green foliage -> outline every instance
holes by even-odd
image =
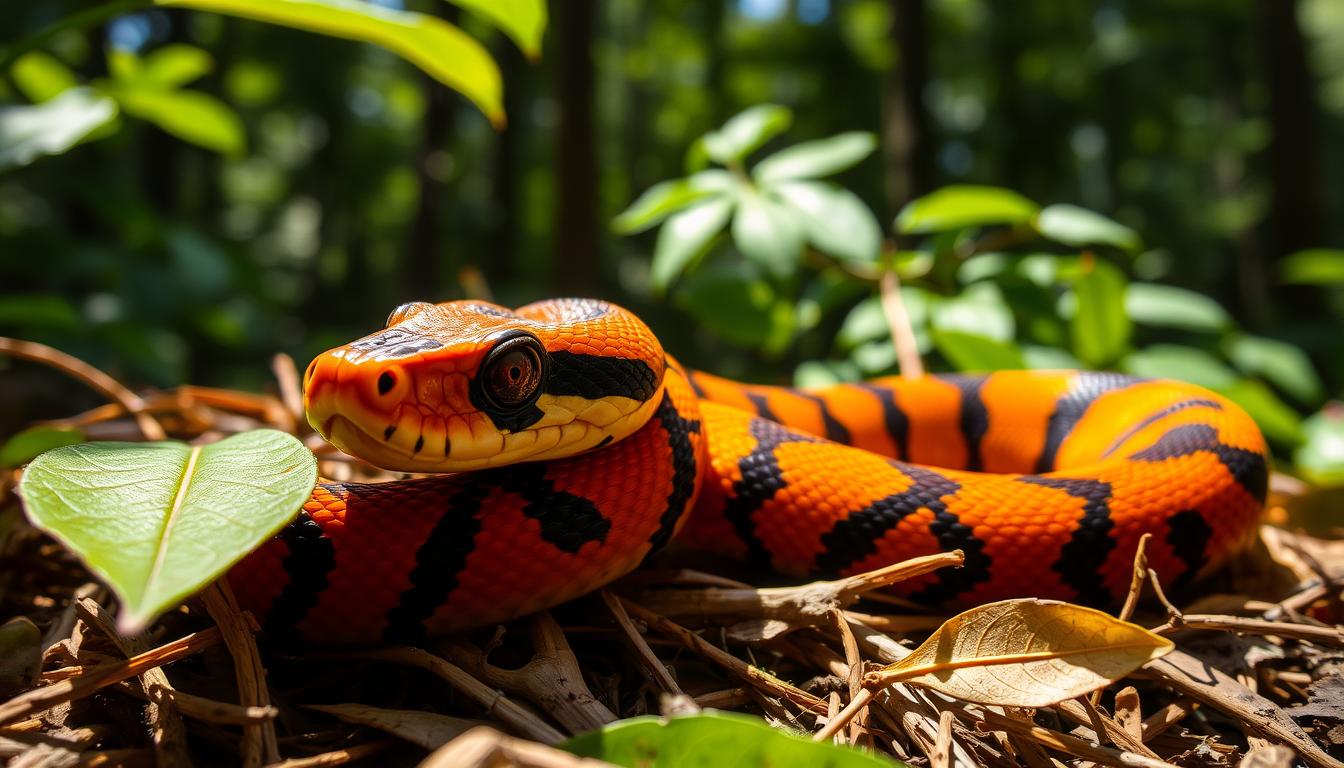
[[[49,96],[50,90],[44,86],[42,93],[47,98],[41,103],[29,106],[0,106],[0,171],[28,164],[44,155],[56,155],[64,153],[87,139],[97,131],[116,119],[118,110],[115,102],[86,88],[71,88],[55,96]]]
[[[926,234],[976,226],[1026,224],[1040,209],[1035,203],[1012,191],[992,187],[952,185],[913,201],[902,208],[896,219],[896,230],[902,234]]]
[[[1283,281],[1293,284],[1337,286],[1344,285],[1344,250],[1316,249],[1309,249],[1292,254],[1283,260],[1280,267]]]
[[[1344,410],[1336,406],[1325,409],[1305,420],[1302,425],[1304,440],[1293,456],[1299,471],[1309,480],[1324,486],[1335,487],[1344,486]]]
[[[559,747],[576,755],[632,768],[690,768],[694,766],[722,765],[744,768],[768,768],[774,766],[814,766],[818,768],[890,768],[901,764],[856,750],[829,743],[817,743],[803,737],[791,735],[764,723],[758,718],[709,710],[697,715],[669,718],[646,716],[619,721],[562,742]]]
[[[65,544],[114,589],[121,600],[120,628],[127,633],[138,631],[162,613],[208,584],[290,521],[311,492],[316,476],[316,459],[295,437],[273,430],[255,430],[198,448],[175,442],[143,443],[88,443],[57,448],[39,456],[28,466],[18,489],[31,522]]]
[[[35,426],[17,433],[0,445],[0,468],[15,468],[27,463],[42,453],[59,447],[83,443],[86,438],[79,429]]]

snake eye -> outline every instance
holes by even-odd
[[[389,315],[384,327],[389,327],[402,322],[426,308],[433,305],[427,302],[407,302],[396,307]]]
[[[541,382],[544,350],[538,340],[531,336],[517,336],[500,343],[490,352],[481,368],[482,390],[492,405],[502,410],[512,410],[531,404],[539,394]]]

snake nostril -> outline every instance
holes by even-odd
[[[390,371],[383,371],[379,376],[377,380],[377,388],[380,396],[384,396],[391,391],[395,384],[395,377]]]

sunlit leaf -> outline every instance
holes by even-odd
[[[854,365],[847,361],[804,361],[795,368],[793,382],[795,387],[808,388],[817,388],[831,386],[838,383],[860,381],[863,377],[863,373]]]
[[[935,347],[958,371],[973,372],[984,372],[1000,370],[1021,369],[1027,366],[1021,350],[1011,341],[992,338],[984,335],[960,331],[942,330],[936,327],[932,331],[932,339]]]
[[[1284,402],[1263,382],[1251,379],[1241,379],[1218,389],[1219,393],[1236,403],[1254,419],[1267,438],[1275,442],[1289,446],[1297,446],[1303,441],[1302,420],[1298,413]]]
[[[438,80],[460,92],[473,102],[498,126],[504,123],[501,79],[497,65],[481,44],[458,28],[438,18],[424,14],[398,10],[359,0],[154,0],[156,5],[215,12],[382,46],[411,62]]]
[[[784,766],[815,766],[829,768],[898,768],[902,764],[828,742],[817,743],[772,727],[756,717],[732,713],[707,710],[698,714],[667,719],[648,716],[626,719],[574,737],[557,746],[581,757],[593,758],[628,768],[689,768],[693,766],[732,766],[736,768],[778,768]]]
[[[931,306],[930,323],[940,331],[953,331],[979,335],[1002,341],[1012,340],[1015,335],[1015,322],[1012,310],[1007,304],[999,287],[992,283],[978,283],[967,287],[960,295],[935,301]]]
[[[1309,357],[1299,348],[1291,344],[1274,339],[1242,334],[1238,334],[1226,340],[1223,349],[1229,360],[1243,373],[1261,376],[1302,404],[1311,405],[1318,403],[1324,396],[1324,386]]]
[[[621,234],[634,234],[645,230],[657,224],[671,214],[683,209],[704,198],[730,189],[734,183],[731,173],[716,169],[710,169],[685,178],[660,182],[644,192],[624,211],[612,221],[613,230]]]
[[[21,466],[43,453],[56,448],[81,443],[87,439],[81,430],[74,428],[35,426],[17,433],[0,445],[0,468],[11,468]]]
[[[540,57],[543,36],[547,23],[547,7],[544,0],[448,0],[454,4],[479,15],[511,38],[532,60]]]
[[[1117,267],[1103,260],[1088,260],[1081,275],[1072,283],[1078,306],[1071,322],[1072,348],[1077,357],[1090,367],[1102,367],[1114,361],[1128,345],[1131,331],[1131,323],[1125,307],[1126,283],[1124,275]]]
[[[772,192],[799,214],[808,239],[819,251],[841,259],[869,263],[875,262],[881,253],[882,237],[881,227],[871,211],[858,196],[847,190],[818,182],[793,181],[781,183],[771,188]]]
[[[719,129],[706,134],[702,140],[703,149],[709,158],[722,164],[731,164],[739,162],[746,156],[772,138],[787,129],[792,119],[792,114],[787,108],[772,104],[761,104],[749,108],[731,118]]]
[[[1233,326],[1232,318],[1216,301],[1200,293],[1173,286],[1149,283],[1131,283],[1126,291],[1124,303],[1125,309],[1131,319],[1139,323],[1152,326],[1177,328],[1191,331],[1220,332]]]
[[[167,132],[198,146],[228,155],[238,155],[243,152],[245,143],[244,130],[241,119],[230,107],[209,94],[191,90],[164,90],[154,87],[133,87],[116,87],[110,92],[127,114],[152,122]]]
[[[116,103],[83,87],[66,89],[60,95],[38,105],[0,107],[0,171],[29,164],[40,156],[63,154],[115,119],[118,112]]]
[[[357,703],[343,703],[322,705],[305,705],[305,708],[325,713],[345,722],[374,728],[391,734],[428,750],[434,750],[484,721],[465,719],[428,711],[384,708]]]
[[[844,320],[836,336],[837,346],[843,350],[852,349],[867,342],[876,342],[890,350],[892,346],[889,328],[879,296],[870,296],[853,307]],[[922,289],[904,284],[899,291],[922,353],[932,347],[928,334],[930,308],[936,298]]]
[[[740,196],[731,229],[734,244],[745,256],[778,276],[788,276],[795,272],[802,254],[805,233],[796,213],[783,205],[753,192],[749,192]]]
[[[1021,349],[1026,368],[1038,370],[1068,370],[1079,369],[1084,367],[1079,360],[1066,350],[1055,347],[1035,345],[1024,345]]]
[[[200,447],[174,442],[144,443],[89,443],[58,448],[40,456],[29,465],[18,488],[31,522],[66,545],[117,593],[123,603],[118,625],[125,632],[139,631],[157,616],[208,584],[292,519],[311,491],[317,475],[314,455],[295,437],[272,430],[255,430]]]
[[[872,153],[877,148],[877,139],[874,134],[866,132],[849,132],[825,139],[801,143],[782,150],[760,161],[753,169],[753,176],[758,183],[765,185],[787,180],[822,178],[842,171],[856,164]]]
[[[183,44],[170,44],[150,52],[143,57],[137,79],[141,82],[165,89],[173,89],[194,81],[212,71],[214,63],[209,53],[197,47]]]
[[[725,196],[696,203],[691,207],[668,218],[659,232],[651,267],[650,282],[655,291],[663,291],[676,277],[682,273],[697,256],[703,253],[714,236],[720,232],[727,223],[733,208],[733,199]]]
[[[1027,598],[1001,601],[973,608],[948,620],[907,657],[865,677],[865,685],[901,682],[931,688],[954,698],[1001,706],[1044,707],[1097,690],[1122,678],[1144,664],[1173,650],[1172,642],[1145,629],[1095,609],[1054,601]]]
[[[1040,209],[1034,202],[1011,190],[988,186],[954,185],[942,188],[906,204],[898,214],[895,223],[897,231],[904,234],[915,234],[945,231],[967,227],[1003,224],[1010,225],[1028,222]]]
[[[1280,267],[1283,282],[1295,284],[1328,285],[1344,285],[1344,250],[1318,249],[1308,249],[1291,254],[1282,261]]]
[[[1077,247],[1104,245],[1111,246],[1130,253],[1136,252],[1142,248],[1141,238],[1135,231],[1093,211],[1067,204],[1054,204],[1041,210],[1035,222],[1037,231],[1047,239],[1067,245]]]
[[[1238,378],[1237,374],[1224,363],[1209,353],[1199,348],[1169,344],[1156,344],[1130,353],[1121,362],[1121,370],[1135,376],[1150,378],[1172,378],[1216,390],[1231,386]]]
[[[55,57],[40,51],[35,51],[26,54],[14,62],[9,71],[11,78],[22,93],[33,102],[45,102],[78,85],[78,78],[71,69]]]
[[[1344,408],[1335,402],[1302,423],[1304,442],[1293,455],[1298,469],[1305,478],[1316,484],[1329,487],[1344,486]]]

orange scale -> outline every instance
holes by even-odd
[[[997,373],[987,378],[980,390],[980,396],[988,415],[988,427],[980,443],[983,467],[986,472],[1014,472],[1031,471],[1045,446],[1048,423],[1059,398],[1067,392],[1074,376],[1027,372],[1009,371]]]
[[[962,468],[966,466],[967,446],[959,425],[962,397],[961,390],[951,383],[932,377],[902,381],[897,388],[896,402],[906,413],[908,420],[908,433],[909,461],[937,467]]]

